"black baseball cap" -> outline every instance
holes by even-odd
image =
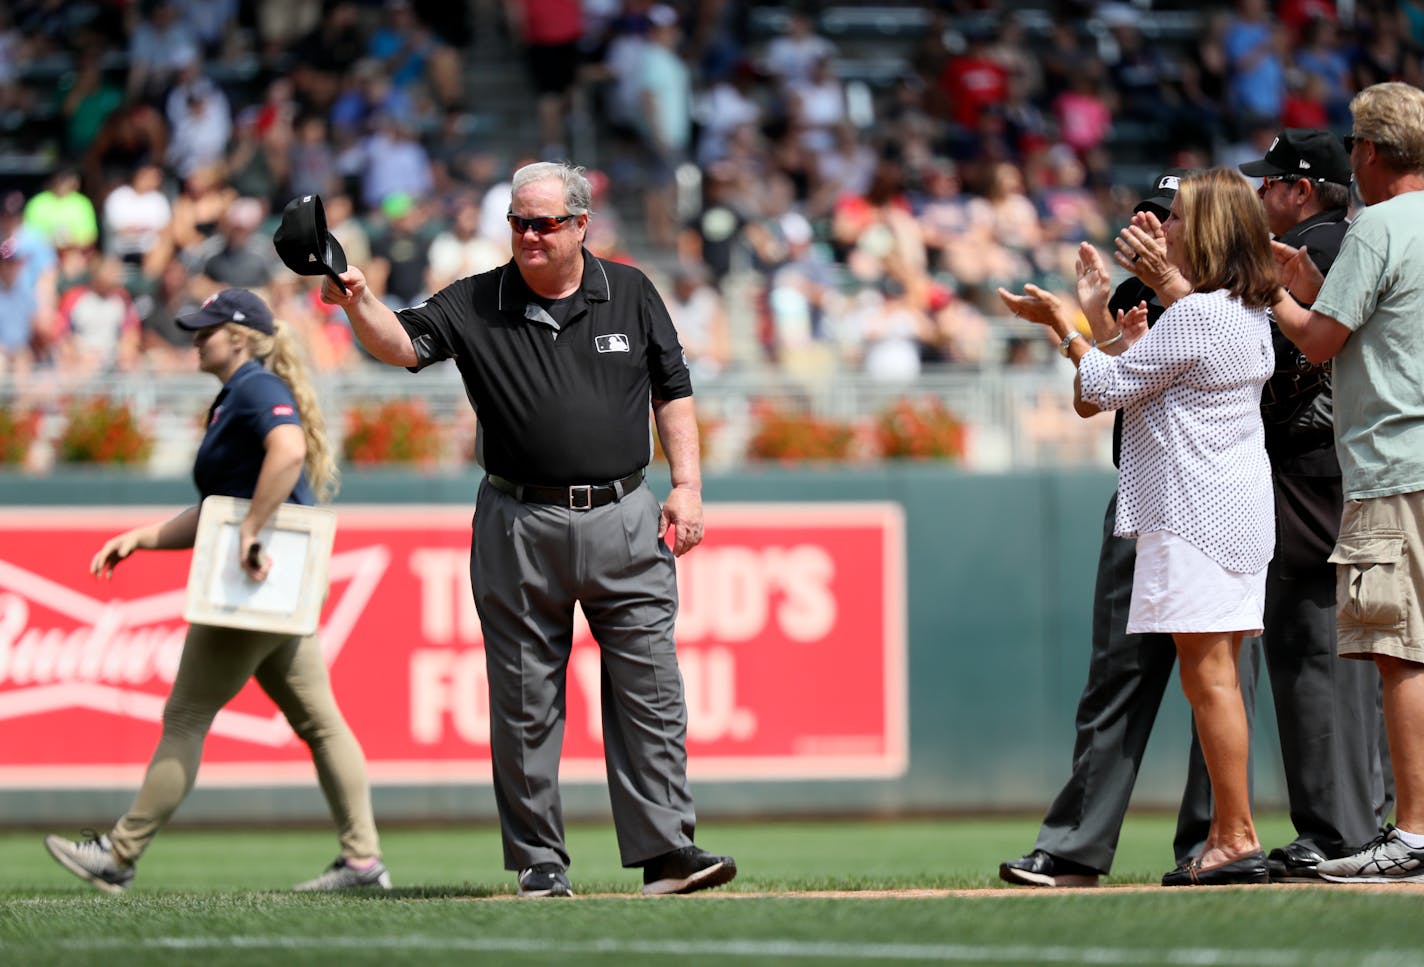
[[[1294,176],[1318,182],[1327,182],[1348,186],[1351,182],[1351,170],[1348,155],[1340,138],[1326,130],[1289,128],[1277,135],[1262,160],[1244,163],[1237,166],[1243,174],[1253,177],[1273,177]]]
[[[286,205],[281,221],[273,236],[274,247],[284,264],[295,273],[305,276],[328,276],[345,290],[338,275],[348,267],[344,250],[327,229],[323,206],[319,195],[311,194],[295,198]]]
[[[243,289],[226,289],[208,298],[197,311],[177,318],[174,323],[180,328],[189,331],[195,331],[229,323],[235,323],[268,335],[273,334],[274,330],[272,313],[264,301],[254,293]]]
[[[1151,209],[1160,216],[1164,217],[1169,212],[1178,190],[1180,182],[1188,173],[1187,169],[1174,168],[1166,171],[1157,176],[1148,197],[1143,198],[1134,208],[1134,212],[1140,212]]]

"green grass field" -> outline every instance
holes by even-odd
[[[1161,965],[1243,965],[1249,967],[1389,967],[1424,963],[1421,889],[1299,886],[1168,890],[1150,887],[1170,865],[1170,818],[1134,815],[1127,824],[1111,889],[1091,892],[1000,889],[996,864],[1030,847],[1037,819],[704,823],[698,837],[707,848],[736,855],[741,873],[730,887],[691,897],[641,898],[639,873],[619,868],[611,827],[579,824],[568,831],[577,900],[513,901],[513,876],[503,871],[496,827],[383,829],[383,848],[397,888],[388,893],[341,896],[287,893],[288,885],[317,873],[335,855],[334,837],[325,830],[167,830],[144,859],[133,890],[119,898],[97,893],[52,863],[37,831],[0,832],[0,966],[58,965],[445,964],[485,963],[598,965],[883,963]],[[1283,843],[1289,834],[1283,818],[1260,821],[1263,842]],[[885,891],[940,891],[924,895],[886,895]]]

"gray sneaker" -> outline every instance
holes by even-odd
[[[391,877],[383,863],[378,858],[369,868],[359,869],[349,865],[344,857],[339,857],[329,868],[316,878],[300,883],[292,888],[296,891],[333,891],[362,888],[390,889],[392,885]]]
[[[47,836],[44,841],[46,848],[55,860],[72,873],[102,891],[117,894],[125,892],[134,879],[135,873],[133,865],[122,863],[115,855],[108,836],[84,829],[81,834],[86,838],[79,841],[71,841],[55,835]]]
[[[1322,879],[1338,883],[1383,883],[1424,881],[1424,849],[1411,848],[1400,839],[1397,829],[1392,825],[1387,825],[1380,835],[1350,856],[1318,863],[1317,870]]]

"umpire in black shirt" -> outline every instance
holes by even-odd
[[[1334,444],[1329,363],[1313,366],[1273,324],[1276,371],[1262,392],[1262,413],[1275,493],[1278,549],[1268,571],[1263,641],[1279,728],[1291,818],[1297,834],[1292,842],[1268,855],[1272,881],[1314,880],[1319,861],[1346,855],[1377,834],[1384,811],[1386,780],[1380,757],[1379,676],[1372,663],[1338,660],[1335,647],[1335,567],[1327,561],[1337,539],[1342,509],[1341,475]],[[1346,231],[1351,167],[1341,140],[1325,130],[1285,129],[1276,138],[1261,160],[1239,165],[1244,174],[1263,179],[1258,191],[1276,240],[1296,248],[1303,246],[1322,273],[1329,272]]]
[[[377,359],[416,371],[441,360],[454,359],[479,419],[479,456],[485,470],[473,526],[471,571],[474,599],[483,629],[490,691],[493,777],[508,869],[517,870],[520,896],[572,896],[558,782],[574,605],[581,605],[601,652],[603,736],[611,802],[622,862],[644,870],[644,894],[686,893],[729,882],[737,871],[731,857],[710,855],[693,845],[695,815],[686,775],[686,706],[673,638],[677,603],[674,558],[699,544],[703,533],[698,438],[690,379],[674,326],[652,283],[637,269],[595,258],[582,246],[591,214],[591,188],[580,167],[537,162],[514,172],[510,213],[513,259],[498,269],[456,281],[421,304],[393,313],[370,292],[359,269],[339,273],[347,292],[326,279],[322,298],[344,308],[363,347]],[[662,507],[644,481],[651,450],[649,407],[670,465],[673,486]],[[671,551],[662,538],[670,527],[676,530]]]

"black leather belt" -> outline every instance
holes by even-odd
[[[645,476],[645,467],[620,480],[605,484],[557,486],[523,485],[492,474],[487,475],[487,479],[494,488],[521,501],[567,507],[574,510],[586,510],[602,506],[618,500],[642,484]]]

